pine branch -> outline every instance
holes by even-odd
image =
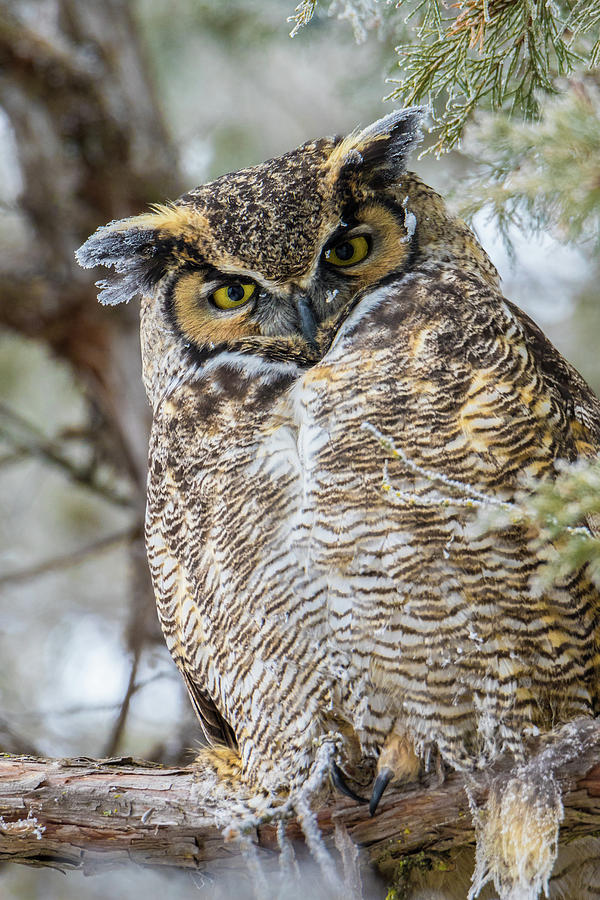
[[[533,232],[546,232],[550,227],[561,240],[576,243],[587,241],[591,248],[597,248],[600,237],[600,89],[592,78],[573,81],[563,96],[544,101],[541,106],[541,120],[535,123],[518,121],[503,113],[482,115],[474,126],[467,132],[466,149],[473,156],[474,167],[466,183],[462,181],[460,186],[459,213],[469,220],[482,209],[497,222],[507,241],[509,225],[524,227]]]
[[[439,0],[396,0],[397,18],[402,13],[413,34],[397,48],[400,77],[390,81],[398,85],[388,98],[406,105],[423,102],[430,104],[434,117],[435,142],[429,149],[439,153],[452,149],[459,141],[471,113],[478,109],[507,110],[529,121],[539,117],[541,95],[559,93],[558,81],[577,68],[594,68],[600,62],[600,40],[597,35],[600,18],[600,0],[461,0],[451,4]],[[331,13],[352,21],[357,40],[364,40],[368,29],[379,23],[384,4],[375,0],[337,0],[324,6]],[[292,35],[309,23],[319,6],[317,0],[302,0],[291,19],[295,23]]]
[[[434,131],[438,137],[432,149],[438,152],[449,150],[457,143],[472,111],[485,106],[495,110],[508,106],[529,121],[539,113],[538,92],[556,93],[555,79],[571,72],[578,58],[567,37],[565,21],[567,13],[557,5],[545,2],[533,3],[529,0],[463,0],[452,7],[453,15],[443,17],[436,0],[429,0],[437,6],[435,18],[425,16],[419,23],[420,4],[413,14],[416,19],[416,40],[398,47],[399,63],[403,73],[392,96],[407,104],[427,100],[434,106],[439,106],[438,100],[445,100],[445,108],[438,115]]]
[[[382,20],[381,15],[377,7],[378,0],[329,0],[327,12],[329,16],[335,16],[340,20],[346,20],[351,24],[356,43],[361,43],[366,39],[368,30],[381,25]],[[318,0],[301,0],[293,14],[287,20],[295,24],[289,36],[295,37],[299,30],[310,22],[316,12]]]

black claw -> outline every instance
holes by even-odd
[[[331,767],[331,775],[334,786],[342,793],[360,803],[367,803],[368,801],[364,798],[356,794],[347,784],[343,774],[336,762],[333,760]]]
[[[378,773],[375,780],[369,805],[369,812],[372,817],[375,813],[382,796],[390,781],[392,780],[394,773],[392,769],[386,767]]]

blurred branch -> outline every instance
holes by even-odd
[[[30,756],[39,756],[40,752],[34,743],[28,738],[19,733],[6,719],[0,717],[0,747],[3,752],[26,754]]]
[[[129,540],[131,564],[129,647],[134,655],[159,632],[142,540],[150,412],[140,378],[138,310],[132,305],[106,310],[98,305],[92,276],[75,264],[74,250],[101,224],[142,211],[151,202],[177,197],[182,190],[176,150],[165,127],[130,4],[121,0],[50,0],[41,16],[32,16],[15,0],[0,0],[0,103],[8,118],[16,147],[22,188],[10,220],[10,251],[0,258],[0,327],[42,344],[73,370],[88,405],[87,437],[73,447],[43,434],[2,407],[2,431],[8,431],[5,463],[14,462],[15,454],[34,455],[63,472],[71,480],[113,504],[131,509],[137,521],[132,530],[5,576],[5,583],[22,581],[73,564],[122,540]]]
[[[139,507],[145,494],[145,474],[149,413],[139,377],[138,310],[125,308],[108,311],[98,308],[92,278],[75,264],[74,251],[100,223],[142,211],[150,202],[179,195],[181,188],[176,153],[164,127],[129,4],[118,0],[54,0],[49,16],[36,19],[24,15],[18,3],[0,0],[0,103],[9,118],[17,148],[23,186],[17,210],[24,234],[14,233],[18,248],[5,255],[0,266],[0,325],[45,343],[54,353],[71,365],[85,386],[92,413],[103,420],[96,432],[101,449],[137,490]]]
[[[102,760],[49,760],[7,756],[0,759],[0,859],[61,868],[79,868],[89,872],[124,861],[197,869],[209,863],[211,871],[243,864],[240,844],[221,833],[225,825],[235,830],[238,804],[211,795],[211,785],[202,783],[194,769],[153,767],[130,758]],[[345,799],[331,800],[317,812],[318,825],[329,846],[336,827],[343,827],[353,842],[363,847],[363,860],[380,868],[387,877],[411,854],[438,856],[451,848],[473,843],[473,829],[463,777],[453,772],[441,787],[435,780],[404,792],[387,792],[379,814],[371,819],[366,807]],[[543,752],[545,765],[557,766],[557,776],[564,792],[565,814],[561,834],[563,842],[597,832],[600,825],[600,721],[581,719],[557,732],[553,740],[530,764],[539,766]],[[258,859],[271,866],[276,860],[277,823],[254,826],[247,835],[261,852]],[[492,777],[506,775],[510,765],[504,761],[468,785],[478,805],[484,801]],[[304,839],[298,823],[290,819],[286,824],[287,838],[300,842]]]
[[[0,416],[20,429],[22,436],[18,437],[0,421],[0,435],[6,439],[17,453],[34,456],[59,468],[74,482],[83,486],[117,506],[130,507],[134,506],[134,499],[130,494],[121,492],[101,482],[95,467],[86,465],[78,465],[70,459],[51,441],[31,423],[24,419],[0,401]]]
[[[139,206],[179,188],[175,152],[167,136],[150,81],[128,3],[109,0],[100,5],[90,0],[57,0],[54,8],[57,30],[35,31],[39,23],[20,15],[18,5],[2,0],[0,7],[0,60],[3,76],[0,80],[0,101],[11,119],[19,149],[25,184],[21,203],[42,238],[42,250],[53,248],[54,260],[44,253],[46,266],[59,273],[67,261],[72,272],[77,271],[70,256],[75,242],[84,238],[101,220],[138,211]],[[38,143],[35,139],[44,129],[46,141]]]
[[[130,542],[138,537],[140,533],[139,526],[134,526],[107,536],[85,546],[30,567],[5,574],[0,576],[0,587],[25,582],[38,577],[76,565],[90,558],[112,549],[123,543]]]
[[[136,680],[143,643],[139,640],[134,648],[133,655],[128,682],[124,697],[119,709],[119,713],[116,719],[104,749],[104,756],[109,757],[114,755],[119,745],[125,726],[130,707],[131,700],[136,690]]]
[[[80,704],[64,708],[28,710],[20,710],[12,715],[20,721],[36,720],[48,717],[68,717],[93,713],[99,713],[114,712],[120,709],[120,703],[93,703],[91,704]],[[175,680],[179,676],[175,673],[160,672],[134,684],[132,696],[158,680],[167,679]],[[22,749],[20,752],[33,756],[41,756],[40,752]],[[0,718],[0,730],[4,728],[6,724]]]
[[[19,450],[20,451],[12,450],[0,457],[0,469],[6,466],[10,466],[16,463],[20,462],[24,459],[29,455],[27,452]]]

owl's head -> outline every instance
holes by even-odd
[[[293,359],[301,365],[310,365],[323,355],[339,321],[364,294],[385,280],[410,271],[420,253],[449,243],[444,223],[448,221],[440,197],[405,171],[406,156],[420,137],[421,107],[396,112],[345,138],[325,138],[308,143],[274,160],[221,177],[184,195],[173,204],[154,207],[153,211],[99,228],[77,252],[78,261],[86,268],[101,264],[115,269],[113,279],[99,282],[101,302],[112,304],[126,301],[139,294],[151,300],[153,329],[160,327],[162,346],[169,347],[175,342],[194,366],[226,349],[273,359]]]

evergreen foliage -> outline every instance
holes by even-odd
[[[478,161],[466,184],[461,183],[460,212],[468,219],[484,207],[497,222],[508,243],[508,228],[515,224],[523,230],[542,232],[551,228],[564,242],[586,243],[596,250],[600,241],[600,87],[590,78],[572,82],[563,96],[548,99],[544,104],[541,120],[535,122],[512,119],[504,112],[482,114],[468,135],[467,148]]]
[[[451,149],[458,143],[470,114],[477,109],[508,109],[531,121],[539,116],[541,96],[558,92],[557,80],[575,71],[596,67],[600,58],[600,0],[460,0],[452,4],[439,0],[398,0],[395,7],[412,28],[412,39],[397,47],[401,76],[390,98],[399,100],[405,105],[428,101],[434,114],[436,140],[432,149],[439,152]],[[357,38],[364,38],[367,29],[381,22],[381,9],[392,4],[376,0],[334,0],[328,7],[328,13],[351,21]],[[309,22],[317,10],[319,0],[301,0],[291,18],[294,24],[292,35]]]
[[[353,29],[355,40],[361,42],[366,39],[368,30],[381,23],[381,15],[377,5],[379,0],[330,0],[328,7],[328,15],[335,15],[341,20],[349,21]],[[291,37],[295,36],[301,28],[310,22],[317,9],[318,0],[302,0],[297,6],[294,13],[288,20],[295,24],[291,32]]]
[[[569,74],[580,64],[590,64],[592,55],[597,55],[597,45],[586,39],[594,21],[588,8],[596,7],[596,15],[600,18],[600,1],[589,0],[589,7],[577,15],[575,28],[569,26],[576,9],[570,10],[568,2],[558,3],[542,0],[462,0],[448,9],[440,0],[418,0],[411,16],[415,23],[415,41],[397,47],[403,74],[392,96],[407,103],[427,100],[435,110],[446,100],[436,117],[434,150],[450,150],[459,141],[468,118],[474,110],[487,107],[493,110],[506,109],[520,113],[527,121],[537,118],[540,112],[540,96],[557,92],[556,79]]]

